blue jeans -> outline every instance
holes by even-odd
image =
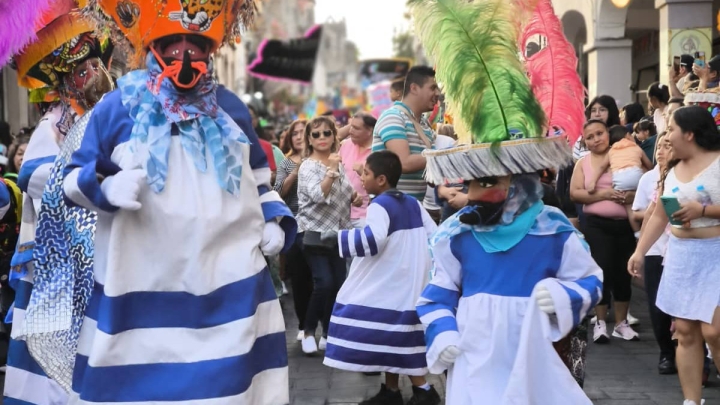
[[[307,334],[314,335],[318,322],[321,322],[323,329],[323,336],[327,337],[332,310],[336,299],[337,293],[345,280],[347,272],[345,259],[341,258],[336,249],[328,252],[321,252],[314,250],[310,251],[303,247],[303,253],[311,271],[313,282],[313,290],[308,307],[307,313],[305,318],[304,329]]]

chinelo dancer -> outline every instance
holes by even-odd
[[[582,121],[581,109],[569,108],[579,102],[567,86],[579,82],[575,74],[556,74],[564,69],[541,69],[529,59],[525,65],[518,59],[520,18],[527,10],[519,9],[521,1],[487,0],[480,2],[459,2],[451,0],[411,0],[418,32],[426,49],[437,62],[437,78],[444,88],[461,146],[441,151],[426,151],[428,181],[434,184],[467,183],[469,204],[444,222],[430,240],[433,263],[432,279],[417,302],[417,312],[426,329],[427,364],[431,374],[448,370],[446,403],[451,405],[520,404],[561,405],[592,404],[551,345],[571,332],[601,297],[602,273],[568,219],[557,209],[543,205],[539,170],[558,167],[572,159],[566,135]],[[553,13],[548,0],[541,18],[531,17],[528,30]],[[548,99],[568,111],[542,107]],[[550,39],[559,37],[545,28],[542,35]],[[570,120],[563,118],[577,111],[581,114]]]
[[[253,1],[233,0],[204,1],[192,0],[91,0],[88,10],[102,26],[128,42],[146,69],[133,71],[118,80],[118,90],[107,94],[92,110],[81,145],[65,168],[64,190],[67,203],[98,211],[94,252],[94,285],[81,328],[72,382],[70,404],[155,404],[159,403],[226,404],[285,404],[289,402],[288,375],[285,330],[281,310],[263,254],[273,256],[293,244],[297,226],[288,208],[270,186],[271,171],[253,128],[248,109],[236,96],[213,81],[212,55],[225,42],[239,39],[239,28],[250,20],[255,10]]]
[[[12,311],[12,330],[5,384],[5,404],[66,404],[68,395],[59,384],[46,376],[48,363],[31,351],[25,339],[32,316],[30,303],[35,280],[33,256],[38,212],[44,187],[56,156],[76,118],[94,105],[104,93],[112,89],[112,81],[105,67],[112,53],[112,46],[95,35],[92,21],[82,16],[77,3],[71,0],[61,0],[50,2],[34,2],[33,15],[14,15],[15,21],[30,18],[35,39],[13,56],[20,86],[30,89],[30,99],[34,102],[49,102],[50,106],[38,124],[28,145],[18,179],[18,185],[23,192],[22,217],[17,251],[13,259],[10,283],[17,293]],[[35,320],[42,323],[59,315],[55,312],[45,313],[48,318]],[[11,13],[23,13],[28,11],[19,5]]]

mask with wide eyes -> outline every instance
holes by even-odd
[[[501,187],[497,187],[500,182],[499,177],[487,177],[475,180],[474,186],[475,190],[485,190],[479,198],[475,200],[470,200],[467,205],[461,212],[459,219],[461,222],[469,225],[483,225],[488,226],[497,224],[502,218],[504,207],[508,197],[507,189]],[[471,182],[466,182],[469,188]]]

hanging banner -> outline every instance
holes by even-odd
[[[405,58],[391,58],[387,59],[381,59],[365,60],[360,63],[360,79],[362,88],[367,89],[372,85],[387,80],[392,80],[396,78],[406,76],[408,71],[412,65],[412,60]]]
[[[384,81],[369,86],[367,89],[368,99],[370,107],[370,112],[375,118],[379,117],[381,113],[392,106],[392,102],[390,98],[390,91],[391,81]]]
[[[322,34],[322,25],[316,25],[309,30],[303,38],[294,39],[286,41],[264,39],[258,49],[258,54],[256,58],[248,67],[249,74],[258,78],[273,81],[290,81],[308,84],[312,82]]]

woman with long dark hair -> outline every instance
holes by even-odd
[[[670,98],[670,90],[668,86],[659,82],[655,82],[648,87],[647,94],[649,107],[652,111],[653,119],[658,132],[662,132],[666,130],[665,111],[668,105]]]
[[[629,132],[632,132],[635,124],[640,121],[645,117],[645,113],[644,109],[640,103],[635,102],[624,105],[620,113],[621,126],[622,124],[627,128]]]
[[[631,296],[631,279],[625,271],[625,263],[635,249],[635,238],[624,205],[632,201],[634,193],[614,190],[612,186],[612,177],[608,169],[602,174],[594,192],[587,191],[591,180],[597,178],[596,174],[610,149],[608,128],[604,121],[597,119],[590,119],[585,125],[583,135],[590,153],[578,162],[572,177],[570,195],[575,202],[583,205],[586,222],[583,232],[594,259],[602,269],[604,275],[602,300],[596,307],[597,319],[592,339],[597,343],[607,343],[609,339],[606,323],[609,302],[613,299],[616,324],[611,336],[627,340],[638,340],[638,335],[627,322],[628,309]]]
[[[712,116],[706,109],[696,106],[678,108],[669,120],[666,137],[672,146],[672,158],[663,173],[660,193],[667,208],[659,206],[654,210],[644,229],[636,250],[628,262],[628,271],[634,276],[639,276],[645,264],[645,257],[651,247],[660,237],[671,219],[671,234],[668,244],[665,263],[656,302],[658,308],[676,319],[675,328],[678,339],[676,362],[686,405],[700,405],[702,401],[702,380],[704,349],[703,339],[708,344],[716,366],[720,364],[720,259],[720,134]]]

